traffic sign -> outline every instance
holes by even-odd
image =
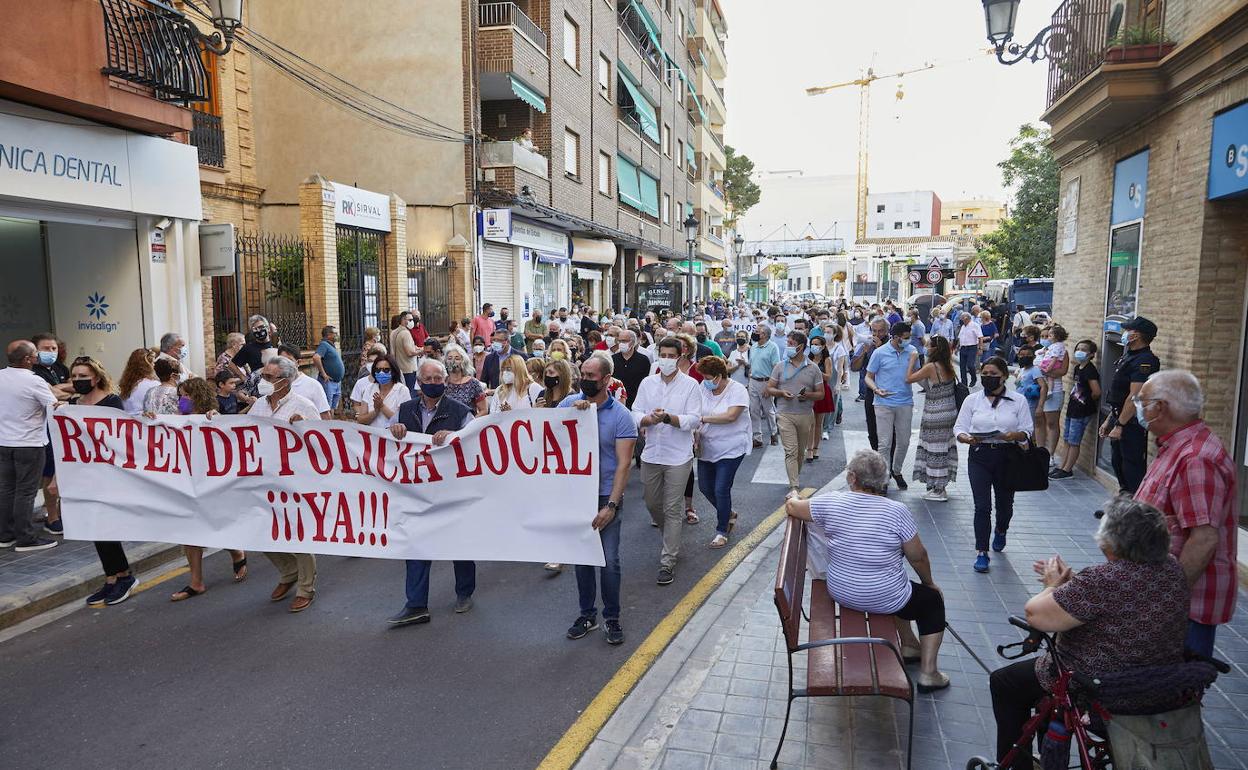
[[[990,276],[989,272],[982,260],[977,260],[971,270],[967,275],[967,278],[974,279],[988,279]]]
[[[929,284],[934,284],[942,280],[943,276],[943,271],[939,269],[932,269],[927,271],[927,280]]]
[[[942,264],[939,258],[933,256],[933,258],[926,268],[929,270],[942,270]]]
[[[920,272],[918,269],[909,271],[908,276],[909,281],[914,284],[921,283],[923,278],[921,271]]]

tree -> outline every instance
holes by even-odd
[[[725,147],[726,169],[724,176],[725,197],[730,212],[724,221],[725,227],[735,230],[737,221],[751,208],[758,203],[761,196],[761,189],[751,178],[755,164],[745,155],[737,154],[731,146]]]
[[[998,230],[985,236],[980,255],[996,275],[1003,277],[1046,277],[1053,276],[1058,217],[1060,169],[1048,145],[1049,131],[1026,123],[1010,143],[1011,155],[998,164],[1005,185],[1015,190],[1009,216],[1003,220]]]

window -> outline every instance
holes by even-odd
[[[683,141],[677,139],[677,144],[676,167],[679,169],[683,169],[683,162],[685,154],[685,145]]]
[[[671,223],[671,208],[672,204],[670,195],[666,193],[663,194],[662,213],[662,221],[665,225]]]
[[[879,213],[884,213],[885,211],[885,205],[883,204],[877,204],[876,208],[876,212]]]
[[[598,159],[598,191],[605,195],[610,195],[610,170],[610,156],[606,153],[600,152]]]
[[[954,214],[950,216],[951,220],[959,220],[959,218],[960,218],[958,214]]]
[[[974,219],[974,214],[970,212],[967,212],[963,214],[963,219],[965,220],[969,220]]]
[[[662,127],[662,141],[661,143],[664,155],[671,156],[671,134],[669,125],[664,124]]]
[[[676,95],[676,101],[678,105],[682,103],[684,99],[684,81],[681,77],[676,77],[672,85]]]
[[[877,222],[875,228],[876,231],[883,231],[884,229],[884,223],[882,222]]]
[[[623,66],[617,66],[617,88],[619,111],[622,121],[654,144],[659,145],[661,140],[657,109],[641,90],[639,83]]]
[[[604,55],[600,54],[598,59],[597,78],[600,93],[605,97],[610,99],[610,72],[611,66],[609,58]]]
[[[565,173],[570,176],[575,177],[579,177],[579,135],[565,128],[564,157],[565,155]]]
[[[579,27],[569,16],[565,15],[564,22],[563,57],[566,62],[575,69],[579,69]]]
[[[903,223],[899,221],[895,221],[894,224],[894,230],[899,230],[903,229]]]
[[[678,9],[676,32],[678,39],[684,40],[685,30],[685,16],[683,10]]]
[[[913,221],[905,223],[908,229],[916,229],[921,226],[919,221]]]

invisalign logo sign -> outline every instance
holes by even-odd
[[[103,320],[108,314],[109,305],[106,301],[106,297],[97,291],[88,296],[85,307],[88,315],[93,321],[79,321],[77,330],[84,331],[101,331],[107,333],[114,333],[120,324]]]

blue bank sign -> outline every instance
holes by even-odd
[[[1146,189],[1150,151],[1146,149],[1116,163],[1115,171],[1111,217],[1111,226],[1143,218],[1146,211]]]
[[[1242,195],[1248,192],[1248,102],[1214,116],[1213,123],[1208,184],[1208,199],[1213,200]]]

